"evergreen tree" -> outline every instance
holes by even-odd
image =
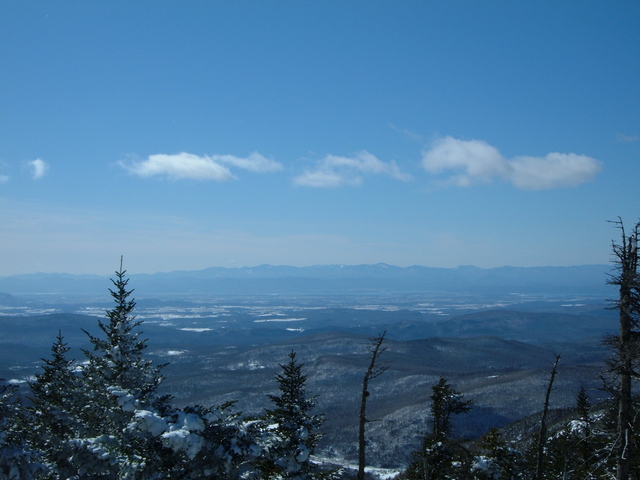
[[[109,290],[117,306],[106,312],[108,323],[99,322],[99,327],[106,338],[93,336],[86,332],[93,347],[92,351],[84,350],[88,363],[83,369],[82,378],[86,394],[84,398],[85,404],[80,413],[80,420],[87,427],[83,436],[75,440],[76,452],[73,457],[81,478],[102,478],[133,479],[164,478],[163,473],[175,460],[172,450],[164,445],[160,436],[163,432],[164,417],[170,415],[172,410],[168,402],[169,397],[159,395],[157,390],[163,379],[160,371],[163,366],[156,366],[145,357],[146,341],[139,338],[141,332],[136,330],[141,324],[132,313],[135,307],[135,301],[129,298],[133,290],[127,290],[128,281],[121,266],[112,282],[115,288]]]
[[[174,413],[166,431],[161,435],[162,441],[179,455],[170,470],[176,479],[188,480],[223,479],[227,480],[249,478],[253,462],[259,454],[260,450],[246,424],[239,419],[239,414],[230,412],[233,401],[216,408],[208,408],[200,406],[187,407],[183,410]]]
[[[0,380],[0,428],[0,478],[10,480],[32,480],[43,474],[45,470],[36,451],[32,450],[29,446],[26,437],[27,424],[23,412],[21,399],[14,385],[5,384],[4,380]]]
[[[42,373],[36,375],[34,381],[30,383],[32,407],[27,408],[31,422],[29,432],[30,441],[36,449],[40,451],[49,470],[49,478],[68,478],[73,476],[74,468],[70,459],[73,454],[72,440],[85,432],[79,417],[84,401],[81,383],[72,360],[67,359],[66,355],[70,349],[64,342],[60,331],[52,347],[51,359],[42,359],[45,364]]]
[[[157,389],[163,380],[161,370],[165,365],[156,366],[143,355],[147,347],[146,341],[139,338],[141,332],[136,330],[141,324],[132,313],[135,307],[135,301],[129,298],[133,290],[127,290],[129,279],[125,277],[126,272],[121,265],[120,270],[115,272],[116,280],[111,280],[116,289],[108,289],[116,304],[114,308],[106,312],[108,323],[99,322],[99,327],[105,335],[104,339],[87,334],[93,346],[93,351],[85,351],[89,364],[87,379],[93,382],[98,381],[108,385],[112,389],[120,389],[135,397],[136,401],[145,404],[162,407],[167,403],[169,397],[158,397]]]
[[[577,415],[548,437],[546,444],[545,466],[542,478],[546,479],[587,480],[602,478],[612,479],[613,475],[605,463],[611,452],[605,443],[599,444],[601,439],[587,434],[584,421]]]
[[[567,479],[586,480],[605,478],[610,479],[615,477],[616,468],[615,459],[612,455],[612,447],[615,443],[617,407],[611,402],[604,412],[593,415],[591,401],[583,385],[579,390],[576,399],[575,414],[564,427],[550,438],[548,447],[550,459],[549,464],[550,471],[546,478],[556,478],[560,476]]]
[[[462,479],[470,476],[470,456],[460,443],[451,437],[452,423],[451,425],[452,415],[457,415],[468,412],[471,408],[472,400],[463,400],[463,395],[452,387],[445,377],[440,377],[439,381],[432,386],[431,405],[431,432],[425,437],[421,451],[415,454],[415,458],[406,470],[404,478],[411,480],[421,480]]]
[[[311,413],[316,405],[315,397],[308,397],[306,389],[306,376],[301,373],[303,365],[296,362],[296,354],[292,351],[289,355],[289,362],[281,365],[282,373],[275,375],[279,386],[279,395],[268,395],[274,405],[274,409],[267,409],[262,424],[262,445],[264,449],[263,455],[256,463],[264,479],[288,479],[305,480],[323,477],[310,461],[310,456],[314,451],[320,436],[318,430],[323,422],[322,416]]]
[[[432,401],[431,407],[432,427],[432,435],[438,439],[447,438],[451,432],[451,416],[466,413],[470,410],[473,402],[470,400],[463,400],[463,395],[457,391],[450,385],[445,377],[440,377],[439,381],[432,386],[432,394],[430,397]]]
[[[479,480],[515,480],[524,476],[524,459],[522,453],[509,447],[502,438],[499,430],[495,428],[491,428],[480,440],[477,446],[480,454],[474,458],[474,464],[472,468],[475,477]]]
[[[543,479],[555,479],[560,478],[570,480],[568,479],[582,480],[590,478],[578,450],[581,441],[583,437],[582,425],[580,421],[574,419],[564,423],[559,429],[553,431],[545,441],[544,469],[541,473],[538,468],[535,473]]]
[[[574,430],[578,437],[576,452],[578,456],[580,463],[577,468],[577,471],[582,478],[589,478],[588,473],[592,471],[598,457],[596,450],[596,440],[592,434],[592,429],[593,421],[591,417],[591,412],[592,406],[588,395],[584,385],[581,385],[576,398],[576,410],[578,417]]]
[[[588,436],[590,435],[591,425],[591,410],[592,406],[588,395],[584,385],[581,385],[576,398],[576,410],[578,414],[580,419],[583,423],[584,427],[585,435]]]

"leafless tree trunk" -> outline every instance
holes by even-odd
[[[378,366],[377,363],[379,357],[387,348],[382,346],[386,332],[381,335],[370,340],[369,351],[371,355],[370,363],[363,379],[361,402],[359,417],[359,436],[358,440],[359,450],[359,464],[357,476],[357,480],[364,480],[365,476],[365,448],[366,444],[365,437],[365,425],[368,421],[366,417],[366,409],[367,399],[369,395],[368,386],[370,380],[379,376],[388,369],[387,365]]]
[[[544,460],[544,449],[546,444],[547,428],[546,422],[548,413],[550,396],[552,391],[554,380],[557,373],[557,366],[560,359],[560,355],[556,355],[555,358],[546,392],[544,405],[541,422],[538,443],[538,449],[536,471],[535,479],[540,480],[543,478]]]
[[[634,367],[638,359],[637,331],[640,312],[640,288],[637,269],[638,263],[637,243],[640,231],[640,222],[636,224],[631,233],[627,236],[621,218],[615,223],[621,231],[622,243],[618,244],[614,242],[612,246],[617,273],[611,277],[608,283],[617,286],[619,290],[619,296],[614,308],[618,310],[620,331],[616,346],[615,358],[612,362],[614,373],[618,375],[619,380],[618,393],[618,419],[617,480],[628,480],[630,476],[630,463],[631,457],[634,453],[632,389],[632,379],[635,374]]]

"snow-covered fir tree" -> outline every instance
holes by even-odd
[[[68,350],[60,337],[54,346],[52,360],[46,360],[45,371],[34,382],[34,414],[44,415],[58,423],[46,432],[39,428],[38,444],[45,450],[51,473],[63,464],[66,473],[50,478],[151,480],[156,479],[239,479],[258,450],[249,433],[236,414],[229,413],[229,405],[219,408],[195,406],[178,409],[171,406],[169,396],[159,394],[158,389],[163,379],[161,368],[145,357],[146,341],[139,338],[141,333],[138,328],[141,324],[133,314],[135,303],[127,286],[129,281],[121,265],[110,291],[116,306],[105,313],[109,322],[98,322],[104,338],[87,334],[94,349],[84,351],[88,361],[74,368],[65,356]],[[68,466],[58,460],[62,452],[50,451],[57,443],[64,446],[69,454]],[[70,432],[69,439],[64,438],[65,432]]]
[[[311,413],[316,405],[316,397],[308,395],[306,388],[307,377],[302,373],[303,364],[297,362],[296,353],[292,351],[289,355],[289,362],[280,365],[282,372],[276,375],[279,388],[279,395],[268,395],[275,407],[266,410],[258,435],[264,452],[257,464],[262,479],[304,480],[322,478],[327,474],[318,471],[317,467],[310,461],[310,456],[314,451],[320,436],[318,431],[323,422],[323,416]]]
[[[139,338],[142,332],[137,329],[143,323],[137,320],[133,313],[135,301],[129,298],[133,290],[127,290],[129,279],[125,278],[126,270],[121,269],[115,273],[116,279],[111,281],[116,289],[108,289],[116,304],[114,308],[106,312],[108,323],[99,322],[99,328],[107,338],[101,338],[87,334],[93,346],[93,351],[84,351],[90,363],[85,370],[85,377],[92,382],[101,381],[114,391],[118,389],[127,391],[129,395],[134,396],[137,402],[152,405],[160,408],[167,404],[169,397],[157,395],[157,390],[163,379],[161,372],[163,365],[155,366],[152,361],[145,357],[146,341]]]
[[[585,389],[581,388],[578,393],[576,406],[565,421],[550,433],[547,444],[548,457],[546,469],[547,473],[546,478],[560,478],[568,480],[614,479],[616,474],[616,459],[612,454],[616,440],[616,402],[608,401],[600,404],[594,412]],[[635,434],[636,442],[639,435]],[[634,457],[632,465],[636,463]]]
[[[71,461],[75,449],[73,446],[75,438],[84,434],[84,426],[79,420],[80,411],[84,406],[85,397],[74,361],[66,357],[70,349],[64,341],[60,331],[51,349],[51,358],[43,360],[44,364],[42,373],[36,375],[30,386],[31,393],[30,397],[31,405],[27,410],[30,419],[29,438],[33,448],[41,452],[43,461],[47,468],[47,478],[68,478],[73,477],[75,469]]]
[[[246,422],[241,420],[239,414],[231,411],[233,401],[219,407],[190,406],[174,413],[169,420],[161,436],[164,443],[178,453],[179,457],[170,470],[178,478],[186,480],[224,479],[230,480],[250,477],[253,463],[260,451]]]
[[[5,384],[4,380],[0,380],[0,479],[7,480],[33,480],[42,475],[45,469],[41,462],[37,451],[30,448],[26,439],[27,423],[22,406],[22,402],[15,385]]]
[[[133,290],[127,290],[128,280],[121,265],[110,292],[116,304],[114,308],[106,312],[108,323],[98,322],[105,339],[87,334],[94,350],[84,350],[88,361],[81,371],[84,388],[84,405],[79,414],[79,419],[86,427],[84,435],[74,440],[76,450],[73,459],[81,478],[97,478],[138,479],[166,478],[162,472],[175,463],[172,450],[163,443],[159,432],[140,427],[141,412],[150,412],[160,418],[172,413],[168,397],[159,394],[157,390],[163,379],[161,368],[145,357],[146,341],[139,338],[141,333],[138,329],[141,323],[134,316],[135,301],[129,298]]]

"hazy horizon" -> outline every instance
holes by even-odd
[[[530,266],[508,265],[502,265],[490,267],[481,267],[469,264],[450,267],[438,267],[427,265],[395,265],[382,262],[377,263],[355,264],[321,264],[307,265],[265,264],[225,267],[226,266],[210,266],[201,268],[149,271],[132,271],[126,267],[126,262],[123,266],[128,276],[133,275],[146,275],[165,274],[179,272],[196,272],[204,270],[216,268],[234,270],[249,269],[256,269],[262,267],[287,268],[307,269],[316,267],[320,268],[325,267],[359,267],[385,265],[391,267],[406,269],[414,267],[433,269],[456,270],[468,268],[475,268],[483,270],[490,270],[506,268],[522,268],[526,269],[545,268],[559,268],[611,266],[613,269],[613,264],[609,263],[578,264],[572,265],[534,265]],[[107,276],[112,276],[118,269],[119,265],[113,264],[117,267],[107,272],[80,272],[76,273],[65,271],[39,271],[2,275],[0,277],[7,277],[27,275],[49,275],[98,276],[102,277]]]
[[[483,268],[606,264],[619,233],[609,221],[621,218],[630,226],[640,215],[635,198],[640,171],[639,88],[640,3],[636,2],[407,2],[187,2],[0,2],[0,70],[0,276],[40,272],[111,274],[124,254],[126,269],[133,273],[202,269],[214,266],[363,264],[420,265],[447,268],[470,264]]]

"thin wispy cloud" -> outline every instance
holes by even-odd
[[[496,148],[481,140],[461,140],[451,137],[445,137],[435,142],[430,150],[423,152],[422,161],[423,168],[428,172],[434,174],[443,174],[447,183],[462,187],[490,182],[496,178],[510,183],[517,188],[528,190],[540,190],[571,187],[590,181],[602,170],[601,162],[585,155],[552,152],[543,157],[517,156],[510,159],[505,158]]]
[[[627,143],[634,143],[640,141],[640,135],[627,135],[620,133],[616,133],[616,139],[619,141]]]
[[[293,178],[294,185],[318,188],[332,188],[344,186],[357,186],[363,184],[363,175],[385,175],[401,181],[411,181],[411,176],[402,172],[395,162],[384,162],[366,151],[362,151],[351,157],[328,155],[317,163],[315,167]]]
[[[273,172],[283,170],[283,166],[279,163],[271,159],[265,157],[257,152],[254,152],[245,158],[238,157],[231,155],[220,155],[212,157],[216,161],[252,172],[258,173]]]
[[[344,186],[359,186],[362,182],[362,178],[358,176],[347,176],[331,170],[321,170],[308,171],[294,178],[293,181],[294,185],[318,188],[334,188]]]
[[[223,182],[237,178],[232,172],[230,166],[255,173],[273,172],[282,169],[282,165],[255,152],[245,158],[229,155],[209,155],[200,156],[193,154],[182,152],[177,154],[155,154],[142,161],[124,162],[118,164],[132,174],[142,177],[164,177],[172,179],[183,179],[208,180]]]
[[[6,183],[9,181],[10,177],[7,175],[0,173],[0,184]],[[5,171],[8,169],[9,165],[5,162],[0,159],[0,170]]]
[[[408,129],[404,129],[396,126],[395,124],[391,123],[389,123],[390,128],[396,132],[401,134],[405,136],[411,140],[417,142],[423,142],[425,138],[421,135]]]
[[[36,159],[28,162],[29,167],[31,171],[32,178],[36,180],[43,178],[46,174],[49,168],[48,164],[41,159]]]

